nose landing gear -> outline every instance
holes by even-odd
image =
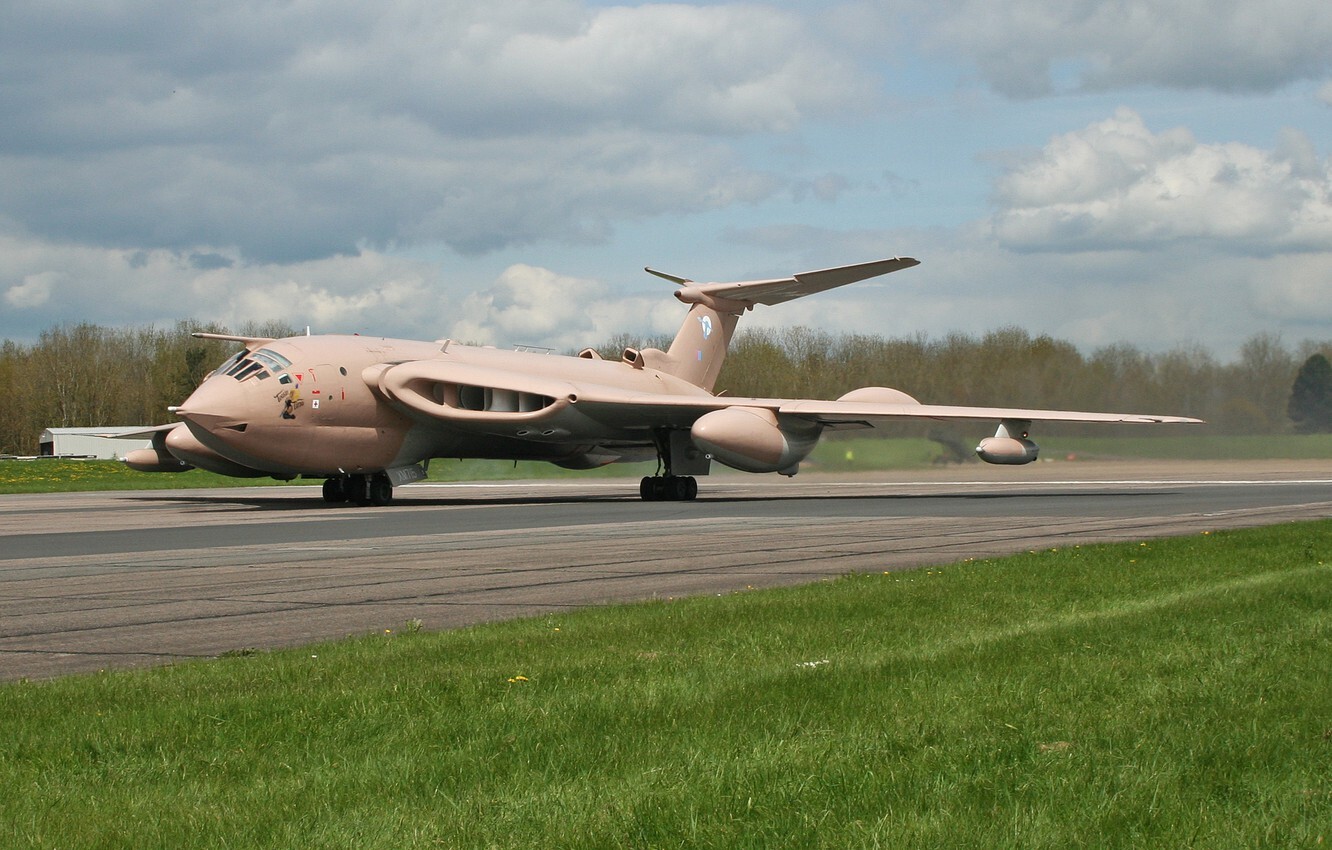
[[[384,472],[370,475],[359,474],[332,477],[325,480],[322,492],[324,501],[330,503],[354,502],[362,506],[383,506],[391,503],[393,494],[392,483]]]

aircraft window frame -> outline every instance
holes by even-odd
[[[243,351],[236,354],[216,370],[239,381],[254,377],[263,380],[275,373],[283,373],[292,365],[289,359],[269,349],[260,349],[253,352]]]
[[[257,375],[261,380],[270,376],[265,369],[264,365],[251,359],[247,358],[243,363],[245,364],[244,368],[238,370],[234,370],[231,376],[238,381],[243,381],[249,378]]]
[[[245,350],[241,350],[230,356],[212,371],[215,373],[228,374],[235,365],[239,363],[245,356],[247,352]]]
[[[268,367],[271,371],[275,373],[284,371],[292,365],[291,361],[285,357],[269,349],[260,349],[251,353],[250,357]]]

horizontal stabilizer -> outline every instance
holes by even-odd
[[[770,306],[870,278],[918,265],[918,260],[906,257],[895,257],[864,263],[799,273],[787,278],[729,283],[698,283],[651,269],[645,269],[650,273],[681,285],[683,289],[676,294],[679,299],[688,303],[711,298],[744,305],[762,304]]]

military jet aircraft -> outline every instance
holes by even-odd
[[[623,461],[658,460],[658,474],[641,479],[639,496],[646,501],[695,499],[698,476],[707,475],[713,461],[747,472],[794,475],[825,429],[909,419],[998,421],[997,430],[975,447],[982,461],[1021,465],[1037,459],[1039,449],[1027,436],[1032,422],[1184,423],[1201,421],[1185,417],[923,404],[897,388],[864,387],[832,400],[730,397],[712,392],[740,316],[757,305],[772,305],[918,265],[914,258],[893,258],[796,274],[788,278],[726,283],[702,283],[646,269],[678,286],[674,294],[689,310],[668,350],[626,348],[618,360],[604,359],[590,347],[573,356],[468,346],[448,340],[425,342],[352,335],[310,335],[278,339],[198,333],[198,337],[236,341],[245,347],[213,371],[174,412],[182,421],[151,428],[152,448],[130,452],[125,462],[138,471],[179,471],[195,467],[231,476],[324,479],[324,500],[379,506],[391,502],[394,486],[424,479],[431,458],[536,459],[577,470]]]

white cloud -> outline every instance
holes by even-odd
[[[446,320],[452,293],[443,286],[439,270],[427,264],[368,251],[357,254],[291,264],[247,264],[229,252],[206,249],[185,252],[111,249],[70,245],[10,234],[0,236],[0,286],[8,309],[0,313],[0,336],[17,339],[31,338],[44,326],[67,321],[87,321],[108,325],[168,325],[185,318],[237,327],[248,322],[283,321],[327,332],[356,331],[434,338]]]
[[[901,18],[913,19],[939,54],[967,54],[997,91],[1015,97],[1034,97],[1069,88],[1100,90],[1143,85],[1236,92],[1270,91],[1295,80],[1322,79],[1332,67],[1332,18],[1322,0],[1276,0],[1260,4],[1238,0],[1192,0],[1164,3],[1153,0],[1112,0],[1108,2],[1069,2],[1065,0],[1014,0],[1000,4],[985,0],[941,0],[928,6],[900,1],[889,5],[893,24]]]
[[[524,264],[513,264],[487,285],[451,276],[433,264],[372,251],[294,263],[247,263],[233,252],[207,248],[183,252],[165,250],[137,251],[77,246],[0,233],[0,288],[6,309],[0,311],[0,337],[29,341],[43,328],[66,321],[85,321],[112,326],[169,326],[184,318],[233,328],[276,321],[322,333],[359,333],[419,339],[451,337],[462,341],[501,345],[532,344],[566,350],[601,344],[621,333],[644,337],[675,332],[684,316],[684,309],[663,286],[648,295],[619,294],[598,280],[571,276]]]
[[[603,297],[603,288],[598,282],[559,275],[552,271],[523,264],[508,267],[489,288],[466,297],[451,331],[461,341],[489,344],[546,344],[546,340],[576,331],[590,332],[591,324],[586,308],[588,302]]]
[[[771,197],[784,182],[743,163],[729,145],[745,135],[790,131],[806,118],[862,107],[876,96],[873,82],[857,74],[847,57],[809,37],[801,17],[772,7],[660,5],[599,8],[568,0],[495,4],[396,0],[379,4],[197,6],[148,2],[112,8],[77,3],[52,9],[24,6],[8,15],[0,43],[0,79],[23,81],[0,88],[0,208],[43,237],[79,243],[184,250],[202,244],[231,246],[251,261],[291,261],[422,242],[442,243],[469,255],[546,239],[576,244],[605,240],[616,224],[674,212],[703,211]]]
[[[12,286],[5,290],[4,301],[10,306],[18,310],[38,308],[46,304],[49,300],[60,275],[55,272],[43,272],[24,276],[22,283]]]
[[[1286,130],[1275,150],[1265,151],[1241,144],[1202,144],[1183,128],[1153,134],[1134,111],[1121,108],[1114,117],[1053,139],[1037,157],[1005,174],[996,182],[994,200],[1000,210],[992,217],[993,234],[1003,245],[1020,250],[1080,251],[1129,247],[1148,249],[1182,241],[1208,242],[1221,250],[1250,252],[1332,250],[1332,164],[1319,158],[1306,136]]]
[[[453,338],[464,342],[497,345],[540,345],[563,351],[602,344],[618,335],[647,336],[674,333],[685,316],[685,309],[664,291],[659,298],[615,295],[601,281],[572,277],[530,265],[516,264],[506,269],[489,287],[464,298],[450,332]]]

